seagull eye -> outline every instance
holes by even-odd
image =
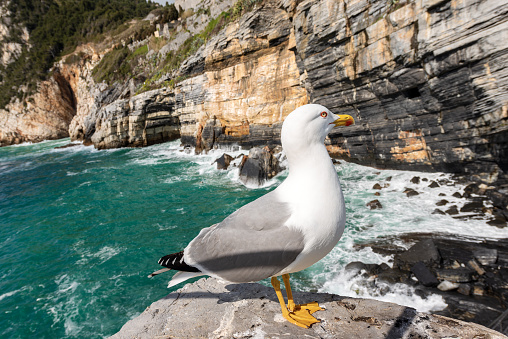
[[[328,114],[326,114],[328,113],[324,111],[323,112],[322,111],[320,115],[322,116],[320,117],[326,118]]]

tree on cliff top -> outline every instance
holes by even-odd
[[[99,38],[103,34],[115,29],[127,21],[133,18],[145,16],[158,6],[149,0],[38,0],[17,0],[9,2],[9,9],[12,21],[26,27],[30,34],[29,46],[24,46],[20,57],[8,65],[0,75],[3,81],[0,85],[0,108],[5,106],[16,94],[19,98],[24,95],[19,89],[21,85],[27,85],[29,95],[35,88],[38,81],[46,79],[49,71],[58,57],[75,49],[78,44]],[[13,32],[13,39],[17,39],[20,32]]]

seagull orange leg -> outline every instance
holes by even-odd
[[[293,299],[292,292],[289,280],[289,274],[283,274],[282,277],[286,288],[286,292],[288,297],[288,309],[290,312],[294,312],[297,310],[303,309],[304,310],[308,310],[310,314],[312,314],[317,311],[322,310],[324,309],[322,308],[321,308],[317,302],[312,302],[304,304],[296,305],[295,304]],[[317,319],[316,322],[320,322]]]
[[[288,305],[286,306],[282,293],[280,289],[280,282],[275,276],[270,279],[276,293],[281,306],[282,314],[288,321],[298,326],[305,328],[309,328],[311,325],[320,321],[310,314],[321,309],[317,303],[313,303],[301,305],[295,305],[292,296],[292,294],[289,283],[289,275],[283,275],[284,282],[288,296]]]

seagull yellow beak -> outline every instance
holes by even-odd
[[[338,115],[338,119],[337,119],[331,124],[334,124],[334,126],[349,126],[355,124],[354,118],[349,115]]]

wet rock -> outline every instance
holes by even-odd
[[[436,203],[437,206],[443,206],[449,203],[448,202],[448,201],[444,199]]]
[[[249,155],[244,157],[240,165],[240,174],[239,178],[245,185],[256,186],[262,186],[266,180],[273,178],[276,174],[280,172],[281,168],[277,159],[272,153],[268,147],[260,148],[255,147],[250,150]]]
[[[495,264],[498,258],[498,251],[495,249],[489,249],[483,248],[485,249],[479,249],[474,251],[473,254],[476,259],[480,264],[485,265],[490,265]]]
[[[405,188],[407,189],[402,193],[406,193],[407,197],[411,197],[419,195],[419,193],[413,189],[409,188]]]
[[[432,287],[436,286],[440,283],[439,282],[436,278],[436,277],[427,267],[424,263],[420,261],[415,264],[415,265],[411,267],[411,271],[423,286]]]
[[[482,212],[483,208],[485,207],[482,201],[472,201],[474,202],[469,202],[464,205],[460,210],[460,212],[466,213],[469,212]]]
[[[419,195],[420,194],[416,191],[411,191],[406,194],[408,196],[406,197],[411,197]]]
[[[451,282],[446,280],[440,282],[437,288],[442,291],[449,291],[457,289],[460,287],[460,284]]]
[[[381,209],[383,207],[381,203],[377,199],[372,201],[371,201],[366,204],[366,206],[370,208],[372,210],[377,209]]]
[[[484,296],[486,291],[485,290],[484,286],[483,286],[480,284],[475,284],[473,287],[472,294],[478,296]]]
[[[361,271],[362,270],[366,270],[367,268],[366,264],[356,261],[357,262],[352,262],[346,265],[344,269],[345,269],[346,272],[355,273],[355,274]]]
[[[432,188],[436,188],[441,186],[435,181],[432,181],[430,185],[427,187]]]
[[[479,185],[475,183],[471,183],[464,188],[464,192],[463,197],[467,198],[471,197],[472,194],[478,194],[479,192]]]
[[[414,245],[408,250],[405,252],[395,255],[394,260],[394,267],[395,267],[409,271],[416,263],[421,262],[430,265],[438,262],[442,259],[435,244],[432,239],[427,239],[419,242]]]
[[[424,182],[428,182],[428,180],[429,179],[425,178],[420,179]]]
[[[489,225],[497,227],[502,228],[507,226],[507,220],[502,216],[494,216],[494,219],[491,220],[486,223],[489,224]]]
[[[438,280],[446,280],[457,283],[465,283],[473,281],[473,273],[474,273],[471,269],[465,268],[461,268],[457,269],[437,269],[435,270]]]
[[[230,164],[230,163],[234,158],[231,156],[225,153],[224,153],[217,159],[215,161],[217,165],[217,169],[222,170],[227,170]]]
[[[468,261],[468,266],[473,269],[480,275],[481,275],[485,274],[485,270],[481,267],[480,266],[478,262],[474,259]]]
[[[446,196],[446,194],[444,193],[439,193],[438,196]]]
[[[382,186],[378,183],[377,183],[371,188],[374,189],[381,190],[382,188]]]
[[[487,197],[491,200],[494,206],[499,213],[499,214],[503,216],[505,220],[508,220],[508,185],[504,185],[495,189],[487,190],[485,193]]]
[[[420,177],[418,176],[414,176],[416,177],[413,177],[410,181],[415,184],[419,184],[420,182]]]
[[[471,294],[472,290],[472,286],[470,284],[462,283],[463,284],[459,284],[459,288],[458,288],[457,292],[463,295],[469,296]]]
[[[395,268],[393,269],[387,269],[377,274],[377,279],[384,282],[392,284],[401,283],[407,283],[410,279],[409,272],[400,270]]]
[[[374,282],[381,280],[380,276],[387,277],[385,281],[393,284],[402,282],[415,287],[415,294],[425,297],[431,294],[437,294],[443,296],[448,306],[443,310],[434,312],[440,314],[455,317],[461,319],[469,319],[488,326],[504,310],[508,300],[508,239],[486,240],[479,242],[474,238],[455,237],[451,235],[434,234],[410,234],[395,237],[398,241],[409,242],[433,240],[442,260],[425,264],[426,268],[440,280],[458,284],[457,290],[447,291],[442,291],[434,287],[425,287],[419,279],[415,284],[416,275],[411,279],[407,279],[408,270],[405,266],[403,269],[398,268],[400,256],[405,252],[398,247],[393,246],[394,237],[388,237],[383,241],[378,239],[375,243],[368,245],[376,252],[385,255],[394,254],[394,269],[383,271]],[[472,253],[482,253],[477,250],[497,250],[497,261],[486,266],[478,262],[477,270],[470,263],[477,260]],[[508,318],[503,322],[503,328],[508,327]]]
[[[462,195],[458,192],[454,192],[456,193],[452,194],[453,197],[458,198],[462,198]]]
[[[375,192],[374,195],[376,196],[380,196],[381,195],[380,192]]]
[[[451,206],[449,209],[448,208],[445,212],[450,215],[455,215],[459,214],[459,213],[458,209],[456,205]]]
[[[436,214],[445,215],[447,214],[441,210],[436,208],[432,213],[432,214]]]
[[[387,181],[391,181],[392,180],[392,176],[390,176],[385,179]]]
[[[55,147],[55,149],[64,149],[74,147],[81,145],[83,144],[81,143],[71,143],[61,146]]]

